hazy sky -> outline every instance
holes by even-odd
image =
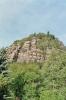
[[[26,36],[31,33],[36,32],[45,32],[49,31],[61,40],[66,44],[66,0],[0,0],[0,47],[9,45],[10,44],[15,40],[18,39],[20,39]]]

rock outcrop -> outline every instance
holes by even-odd
[[[13,45],[9,48],[8,48],[7,52],[8,51],[7,53],[8,61],[12,62],[10,61],[24,62],[31,62],[29,61],[36,62],[34,61],[38,62],[42,62],[44,59],[42,50],[39,49],[39,47],[38,49],[36,45],[38,40],[37,41],[35,37],[33,37],[31,41],[27,41],[22,45],[24,46],[17,45]]]
[[[60,41],[52,35],[51,34],[47,35],[49,34],[46,35],[42,33],[41,35],[40,33],[36,35],[32,35],[30,38],[30,36],[26,38],[25,38],[22,40],[15,41],[11,46],[7,48],[7,58],[9,62],[15,61],[18,62],[42,62],[46,60],[50,57],[51,53],[55,51],[55,52],[59,50],[64,50],[64,45],[60,42],[62,41]]]

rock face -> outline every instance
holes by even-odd
[[[30,36],[26,38],[25,38],[22,40],[15,41],[8,49],[7,47],[7,58],[9,62],[15,61],[18,62],[42,62],[46,60],[48,60],[48,59],[52,53],[53,52],[59,50],[59,49],[62,50],[64,49],[64,45],[56,38],[52,35],[46,35],[42,33],[43,34],[38,33],[40,34],[34,35],[31,37]]]
[[[38,47],[37,49],[36,43],[37,45],[37,41],[35,37],[33,37],[31,41],[27,41],[22,45],[24,46],[17,45],[13,45],[9,48],[8,49],[7,51],[9,52],[7,53],[8,61],[12,62],[10,61],[24,62],[31,62],[29,61],[36,62],[34,61],[38,62],[42,62],[44,59],[42,49],[41,51]]]

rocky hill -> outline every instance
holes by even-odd
[[[5,50],[4,48],[0,50],[0,100],[20,100],[66,100],[66,48],[61,41],[60,41],[53,35],[49,34],[49,32],[46,34],[42,33],[36,34],[32,34],[24,39],[15,41],[14,43],[7,48]],[[7,58],[6,56],[7,54]],[[26,62],[28,63],[25,63]],[[37,63],[38,62],[40,63]]]
[[[31,62],[29,61],[34,62],[42,62],[48,59],[52,52],[60,50],[64,50],[64,46],[62,42],[58,40],[55,36],[48,33],[46,34],[42,33],[36,34],[37,33],[33,34],[28,37],[21,40],[18,40],[14,42],[11,46],[7,48],[7,57],[9,62],[15,61],[18,62]]]

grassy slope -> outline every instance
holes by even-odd
[[[49,61],[47,61],[43,63],[27,63],[29,64],[25,63],[13,63],[9,64],[9,70],[11,71],[10,76],[14,78],[15,77],[19,74],[24,72],[25,74],[25,81],[26,79],[25,89],[24,100],[26,100],[27,97],[27,100],[29,100],[29,97],[32,100],[38,100],[37,98],[39,98],[39,100],[44,100],[44,99],[47,100],[65,100],[66,96],[66,52],[61,51],[59,50],[60,51],[56,51],[54,52],[53,50],[52,54],[48,60]]]
[[[63,55],[62,53],[61,57],[62,57],[61,59],[59,55],[58,54],[55,58],[55,56],[49,59],[47,62],[39,64],[37,63],[27,63],[29,64],[23,63],[24,64],[17,63],[13,63],[9,64],[9,69],[11,72],[9,73],[13,76],[12,77],[16,76],[21,73],[23,72],[27,73],[28,71],[29,73],[34,72],[40,75],[41,75],[41,79],[43,76],[43,80],[44,82],[46,78],[47,80],[46,79],[47,82],[46,86],[49,86],[49,88],[47,87],[49,89],[53,88],[51,87],[53,86],[49,84],[52,83],[53,79],[55,81],[56,85],[59,85],[55,87],[58,89],[63,88],[60,86],[65,86],[66,82],[65,84],[66,79],[65,81],[66,76],[64,75],[66,75],[65,70],[66,72],[66,54]]]
[[[66,96],[66,51],[64,49],[66,48],[64,48],[62,43],[56,38],[52,35],[48,34],[47,35],[42,33],[40,35],[40,33],[38,34],[33,34],[29,36],[29,37],[22,40],[15,41],[14,44],[16,45],[18,44],[23,45],[25,41],[30,40],[31,40],[33,36],[36,36],[37,39],[41,39],[40,40],[37,44],[37,47],[43,50],[47,47],[51,49],[54,48],[54,49],[51,54],[47,61],[46,61],[42,63],[35,63],[37,62],[31,63],[31,62],[27,64],[28,63],[18,63],[16,62],[8,63],[8,68],[9,82],[12,82],[13,78],[14,79],[20,74],[24,73],[24,78],[25,82],[24,89],[25,92],[22,99],[25,100],[30,100],[28,99],[33,100],[65,100]],[[1,75],[0,74],[1,79],[0,77],[0,84],[2,83],[2,79],[3,79]],[[11,92],[14,93],[14,91]],[[4,80],[3,83],[4,85]],[[6,80],[5,82],[7,83]],[[11,99],[13,100],[13,98]]]

